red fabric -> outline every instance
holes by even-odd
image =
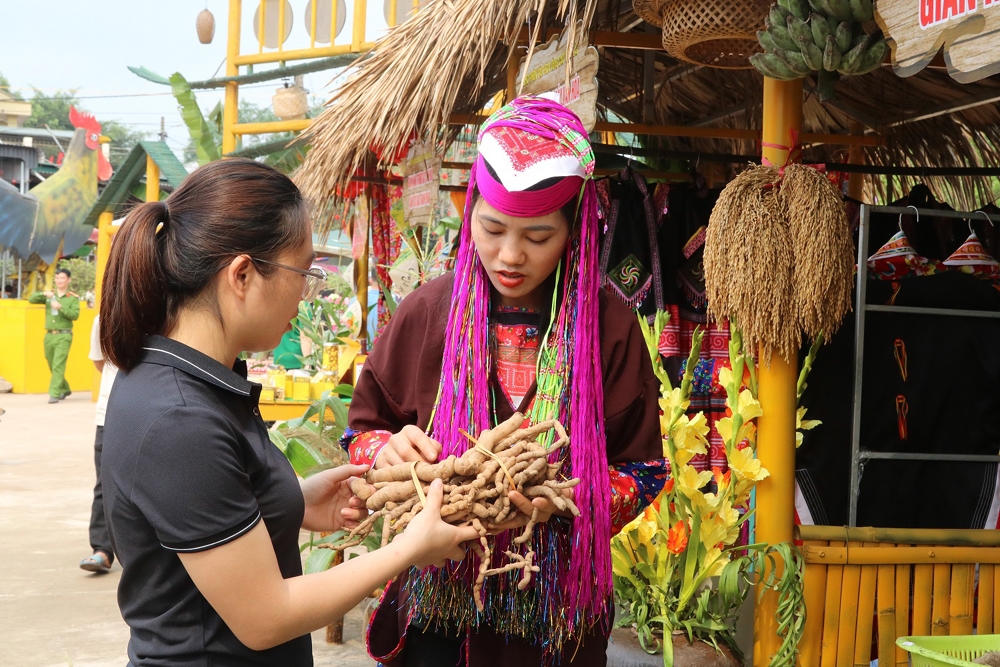
[[[377,275],[387,289],[391,290],[392,282],[388,269],[398,258],[403,238],[396,228],[395,223],[391,215],[391,199],[400,196],[401,189],[397,186],[393,187],[391,193],[388,185],[373,185],[372,190],[372,249],[376,264]],[[377,330],[374,334],[373,341],[388,322],[389,314],[384,295],[380,289],[377,308]]]
[[[358,433],[349,446],[349,454],[351,462],[358,465],[364,465],[373,466],[375,461],[382,449],[387,443],[392,434],[387,431],[376,430]]]

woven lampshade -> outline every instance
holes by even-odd
[[[307,92],[302,88],[296,85],[278,88],[272,99],[272,103],[274,112],[277,117],[282,120],[292,120],[305,118],[308,108],[308,103]]]
[[[663,13],[669,0],[633,0],[633,7],[635,14],[645,21],[661,28],[663,24]]]
[[[199,40],[201,44],[208,44],[212,42],[215,30],[215,22],[214,15],[206,8],[199,13],[196,20],[196,27]]]
[[[772,0],[635,0],[636,12],[645,20],[650,20],[646,15],[658,20],[663,32],[662,41],[664,48],[672,57],[703,66],[724,69],[750,69],[749,55],[763,51],[756,39],[756,32],[764,28],[764,22]],[[643,13],[639,13],[641,4]]]

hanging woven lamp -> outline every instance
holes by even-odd
[[[749,56],[762,51],[755,34],[764,27],[764,21],[772,0],[632,0],[636,14],[646,21],[662,28],[662,43],[665,50],[674,58],[703,66],[724,69],[750,69]]]
[[[211,43],[214,37],[215,27],[215,22],[214,15],[206,8],[199,13],[196,20],[196,27],[197,33],[200,43],[205,44]]]

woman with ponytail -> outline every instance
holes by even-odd
[[[106,357],[120,368],[107,408],[102,470],[105,508],[112,545],[123,569],[118,594],[122,615],[130,627],[129,664],[135,666],[271,665],[285,667],[313,665],[309,633],[342,616],[389,578],[412,566],[443,565],[448,558],[463,558],[462,542],[478,537],[474,530],[450,526],[440,519],[441,485],[431,486],[426,509],[392,545],[319,574],[303,576],[298,546],[299,530],[330,531],[358,524],[364,505],[350,494],[346,481],[367,471],[364,465],[341,466],[298,481],[285,457],[271,443],[257,406],[261,386],[247,381],[240,352],[273,349],[296,315],[300,300],[316,298],[324,276],[309,269],[314,257],[310,226],[301,194],[286,176],[252,160],[226,159],[198,168],[165,201],[142,204],[129,213],[113,246],[103,286],[101,345]]]
[[[535,528],[532,545],[540,570],[526,591],[518,590],[519,571],[485,579],[485,608],[478,612],[471,595],[479,558],[440,568],[412,569],[388,587],[368,631],[368,647],[372,657],[388,666],[603,665],[612,616],[610,536],[637,514],[665,483],[665,471],[652,460],[661,458],[658,404],[659,388],[635,315],[599,288],[599,225],[592,150],[580,120],[567,108],[543,98],[522,96],[487,119],[479,134],[479,153],[472,169],[455,271],[421,287],[403,300],[376,344],[357,383],[345,436],[353,462],[377,467],[460,454],[471,445],[462,432],[477,433],[509,418],[517,410],[534,422],[557,418],[567,427],[571,442],[564,469],[582,481],[573,491],[580,517],[561,517],[550,499],[530,500],[513,491],[509,497],[527,516],[537,509],[543,522]],[[511,536],[497,535],[492,567],[502,566]]]

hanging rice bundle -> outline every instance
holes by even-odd
[[[779,288],[792,284],[793,252],[784,205],[777,192],[778,168],[754,166],[744,171],[723,190],[713,210],[707,230],[704,258],[704,265],[709,314],[716,319],[730,319],[738,323],[748,347],[761,348],[767,363],[772,350],[790,359],[798,348],[799,336],[791,290]]]
[[[787,214],[795,256],[793,279],[794,305],[802,332],[811,340],[815,340],[822,332],[827,339],[839,328],[845,313],[851,309],[851,302],[854,262],[852,237],[842,197],[834,185],[820,171],[804,165],[791,165],[786,168],[779,192]]]
[[[853,245],[843,202],[835,187],[818,170],[800,165],[791,165],[780,171],[777,167],[751,166],[724,188],[709,220],[704,255],[704,267],[709,316],[737,322],[748,346],[760,349],[763,363],[769,363],[772,351],[789,361],[795,359],[803,333],[813,341],[822,332],[828,341],[850,308],[853,271]]]

